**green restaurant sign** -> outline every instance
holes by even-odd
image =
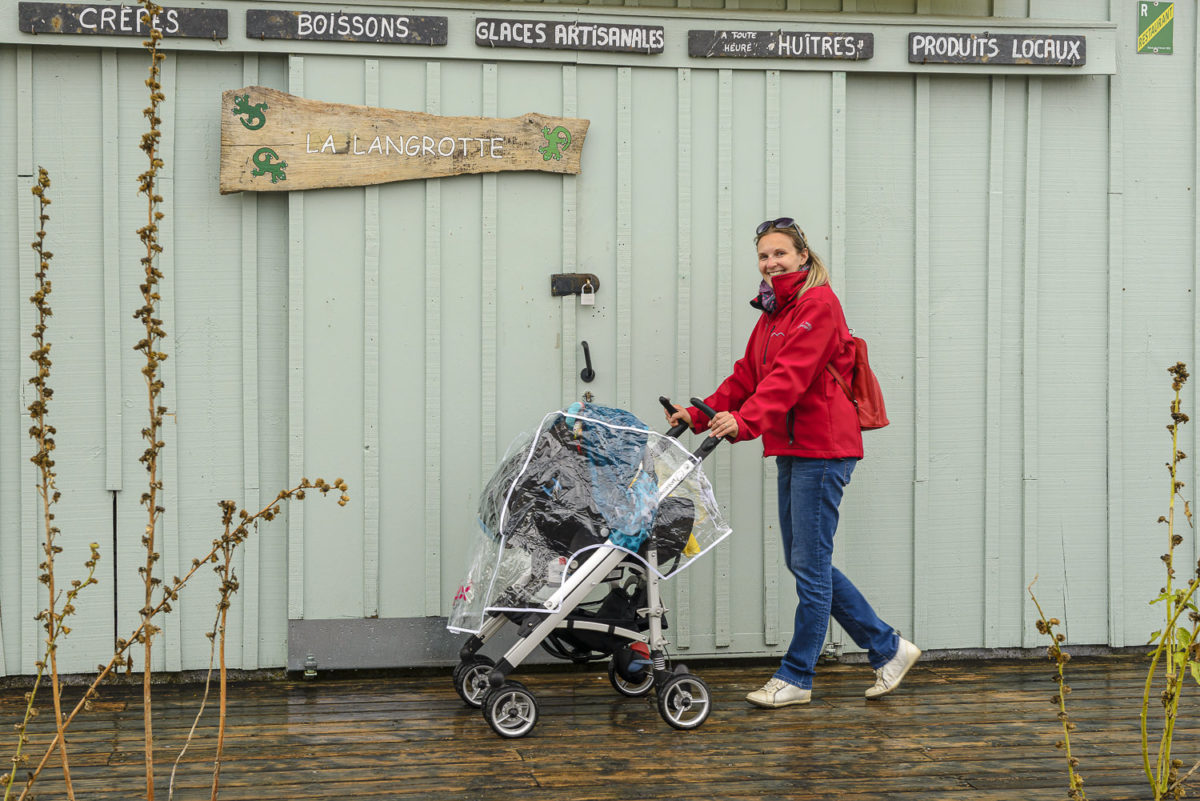
[[[1137,53],[1168,55],[1173,53],[1174,2],[1156,2],[1152,0],[1138,0],[1138,30]]]

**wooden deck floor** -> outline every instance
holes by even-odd
[[[900,691],[872,703],[861,696],[871,677],[865,665],[823,665],[812,705],[773,711],[751,708],[742,697],[770,675],[769,665],[722,662],[694,669],[712,688],[715,710],[701,729],[688,732],[673,731],[659,717],[652,700],[619,697],[600,670],[525,670],[514,673],[538,696],[542,717],[529,737],[501,740],[490,731],[479,711],[465,707],[454,693],[449,673],[245,683],[233,686],[221,795],[227,801],[293,798],[570,800],[665,799],[904,799],[1036,800],[1065,798],[1066,776],[1053,709],[1049,661],[919,662]],[[1080,725],[1073,742],[1091,799],[1148,799],[1138,743],[1138,709],[1144,677],[1142,659],[1111,657],[1073,660],[1070,671],[1072,712]],[[143,796],[140,689],[110,686],[93,712],[79,717],[69,738],[77,795],[82,799],[129,799]],[[163,800],[172,762],[191,724],[201,691],[196,686],[163,686],[156,692],[159,798]],[[175,799],[207,798],[214,733],[202,726],[175,779]],[[1189,765],[1198,757],[1200,724],[1192,719],[1200,705],[1186,701],[1175,753]],[[9,755],[23,692],[0,690],[1,755]],[[39,799],[64,798],[60,773],[48,771],[36,794]],[[33,744],[46,742],[52,714],[43,707]]]

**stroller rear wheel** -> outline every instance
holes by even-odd
[[[671,677],[660,688],[658,694],[658,707],[663,719],[671,726],[678,729],[692,729],[700,726],[707,718],[711,709],[710,695],[707,685],[697,676],[685,672]]]
[[[494,665],[494,661],[485,656],[476,655],[456,666],[453,675],[455,689],[458,694],[467,705],[479,709],[483,704],[484,698],[490,689],[489,675]]]
[[[489,692],[483,702],[483,714],[485,719],[496,734],[506,738],[517,738],[526,735],[536,723],[538,714],[538,706],[532,693],[520,682],[507,681],[500,687]]]
[[[655,682],[653,671],[648,668],[643,669],[644,678],[634,681],[628,680],[621,675],[618,669],[614,658],[609,660],[608,674],[611,684],[618,693],[628,697],[641,697],[647,695],[653,688]]]

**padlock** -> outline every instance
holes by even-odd
[[[594,306],[595,302],[595,290],[592,286],[590,279],[587,279],[582,287],[580,291],[580,304],[584,306]]]

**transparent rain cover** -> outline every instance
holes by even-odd
[[[465,579],[456,591],[447,627],[452,631],[478,633],[489,613],[505,611],[548,611],[543,603],[561,585],[573,560],[582,565],[587,553],[608,543],[633,555],[664,579],[677,574],[731,533],[698,460],[675,439],[653,431],[629,412],[603,406],[574,404],[569,410],[553,412],[545,416],[536,432],[523,434],[516,439],[481,494],[478,519],[479,534]],[[657,568],[647,563],[644,544],[653,530],[658,547]],[[664,498],[658,489],[679,471],[688,473]]]

